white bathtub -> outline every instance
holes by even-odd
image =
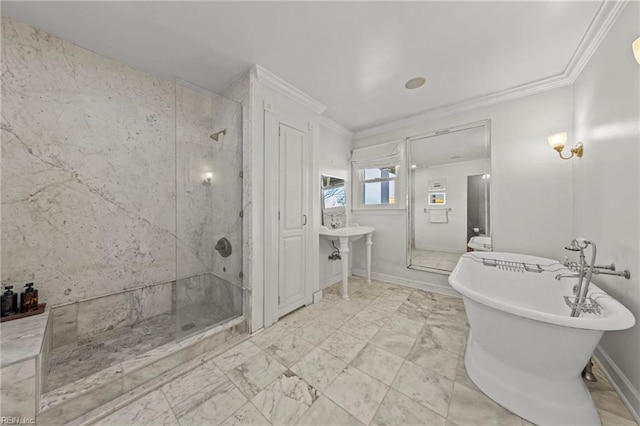
[[[463,254],[449,278],[449,283],[462,294],[470,325],[470,332],[465,357],[465,363],[469,376],[480,389],[498,403],[529,421],[542,425],[600,425],[598,413],[589,393],[581,378],[581,372],[605,331],[627,329],[635,324],[634,316],[628,309],[591,283],[589,293],[603,306],[602,314],[583,314],[577,318],[570,317],[570,310],[562,296],[573,296],[572,289],[578,278],[553,279],[557,273],[571,273],[555,260],[516,254],[483,252]],[[482,258],[541,265],[545,272],[522,272],[483,265]]]

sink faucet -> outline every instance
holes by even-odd
[[[342,225],[342,224],[339,219],[337,221],[335,218],[334,214],[331,214],[331,226],[333,229],[337,229],[341,227]]]

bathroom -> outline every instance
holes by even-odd
[[[414,107],[376,116],[383,106],[339,113],[340,98],[325,97],[307,78],[292,75],[265,54],[237,58],[233,49],[251,51],[245,35],[208,58],[179,47],[191,42],[194,52],[207,48],[180,31],[171,17],[187,15],[205,28],[199,35],[206,40],[240,32],[242,6],[203,3],[189,8],[171,4],[153,14],[135,1],[118,5],[3,2],[2,153],[2,283],[20,291],[26,282],[33,282],[48,310],[43,351],[56,352],[94,334],[107,332],[109,338],[152,317],[169,321],[144,330],[148,350],[159,357],[143,361],[146,352],[126,353],[127,344],[117,343],[123,358],[105,360],[100,351],[79,354],[97,362],[84,378],[133,360],[145,364],[138,376],[165,375],[249,335],[264,340],[280,331],[301,305],[322,305],[342,278],[342,261],[328,259],[338,246],[317,234],[322,225],[321,175],[344,178],[346,191],[345,222],[374,227],[369,269],[364,239],[349,244],[347,263],[350,291],[362,293],[368,268],[374,283],[453,296],[447,272],[407,268],[411,231],[406,208],[362,209],[351,164],[352,151],[475,123],[486,123],[490,153],[490,232],[493,251],[521,253],[555,259],[573,255],[563,249],[573,238],[584,236],[598,243],[598,260],[631,270],[631,280],[597,277],[595,283],[640,316],[640,247],[639,102],[639,68],[630,45],[640,34],[640,8],[636,2],[595,3],[578,11],[583,27],[553,75],[537,86],[524,79],[501,93],[429,108],[412,99],[403,82],[415,75],[427,74],[426,85],[415,92],[431,90],[432,74],[423,68],[404,71],[399,99]],[[104,384],[75,405],[36,386],[56,377],[48,355],[49,367],[35,363],[26,379],[12,387],[3,370],[2,405],[26,403],[22,395],[36,392],[40,406],[26,400],[27,411],[6,411],[47,424],[70,422],[86,412],[74,411],[91,399],[93,411],[135,389],[135,376],[119,377],[112,395]],[[603,399],[619,398],[628,410],[624,421],[638,422],[640,411],[640,327],[606,333],[594,353],[615,390],[602,391]],[[547,135],[568,131],[568,145],[583,141],[584,156],[564,161],[547,145]],[[273,8],[247,3],[245,13],[257,20],[260,14],[293,16],[310,12],[298,3]],[[288,212],[302,220],[293,224],[290,246],[280,244],[279,215],[288,224]],[[298,204],[278,199],[278,182],[297,183]],[[225,17],[210,28],[206,22],[213,9]],[[163,41],[146,46],[141,28]],[[404,8],[381,4],[382,10],[399,17]],[[292,265],[289,281],[278,284],[280,271]],[[371,67],[385,69],[387,59],[373,56]],[[268,30],[267,19],[255,23],[254,35]],[[366,13],[366,3],[351,6],[345,13]],[[372,80],[357,83],[371,88],[382,77],[370,74]],[[332,9],[318,9],[318,18],[335,16]],[[293,160],[274,148],[285,142]],[[121,21],[126,31],[107,30],[110,24]],[[471,63],[459,72],[470,78],[475,65]],[[521,55],[522,68],[532,67],[526,54]],[[216,83],[202,88],[212,75],[219,76]],[[163,351],[173,344],[172,363]],[[451,13],[472,14],[460,5]],[[400,170],[398,186],[408,183]],[[69,377],[66,386],[83,378]]]

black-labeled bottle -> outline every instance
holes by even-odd
[[[4,317],[16,314],[18,309],[18,303],[17,294],[12,291],[13,285],[6,285],[4,294],[0,298],[0,316]]]
[[[34,283],[27,283],[25,286],[25,291],[21,295],[21,308],[20,312],[24,313],[25,312],[36,311],[38,308],[38,290],[33,288]]]

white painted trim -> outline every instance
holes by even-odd
[[[354,133],[354,139],[360,139],[421,123],[428,120],[499,103],[562,87],[574,83],[580,73],[627,4],[628,0],[619,1],[603,1],[564,71],[560,74],[483,96],[470,99],[458,103],[450,104],[435,108],[398,120],[358,131]]]
[[[313,111],[319,114],[325,111],[327,107],[317,100],[303,92],[297,88],[259,65],[255,64],[254,67],[258,82],[280,93],[309,108]]]
[[[354,135],[354,133],[333,120],[323,115],[320,118],[320,125],[321,125],[337,133],[352,139]]]
[[[622,371],[607,353],[600,344],[596,348],[595,352],[596,360],[599,363],[610,382],[638,424],[640,424],[640,392],[633,385]]]
[[[405,278],[375,272],[371,272],[372,279],[408,287],[421,290],[454,297],[461,298],[461,295],[454,288],[447,286],[447,287],[422,281],[413,280]],[[366,270],[360,269],[353,269],[353,275],[367,278],[366,277]]]

